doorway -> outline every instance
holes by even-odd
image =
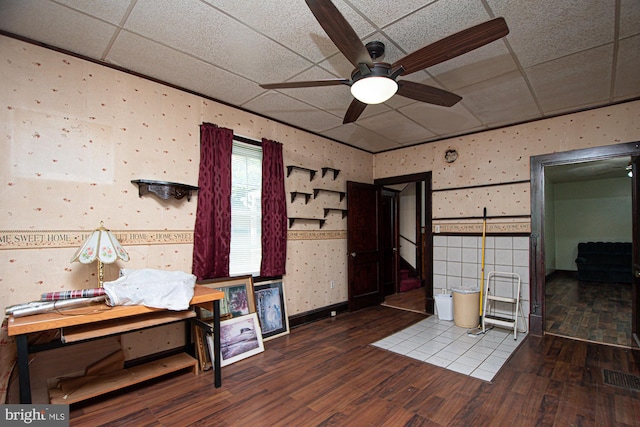
[[[421,236],[418,259],[421,279],[424,283],[424,313],[434,314],[435,304],[433,293],[433,255],[431,179],[431,172],[421,173],[374,180],[374,184],[370,184],[347,181],[347,209],[349,213],[347,217],[347,236],[348,302],[349,310],[353,311],[382,303],[384,299],[384,275],[382,269],[383,256],[382,251],[383,241],[381,232],[382,228],[382,189],[386,186],[407,183],[415,183],[420,199],[415,203],[418,228],[417,235]]]
[[[431,172],[375,180],[374,184],[381,189],[381,268],[380,275],[383,286],[385,305],[428,314],[434,313],[432,262],[431,203]]]
[[[558,320],[552,316],[563,310],[553,298],[562,298],[556,293],[562,293],[565,300],[577,298],[575,302],[569,304],[578,316],[588,309],[578,309],[577,304],[590,304],[586,300],[589,293],[600,300],[597,304],[614,306],[621,299],[628,298],[627,303],[631,305],[627,322],[631,335],[637,335],[640,324],[638,320],[638,311],[640,304],[638,293],[639,279],[634,277],[628,293],[621,288],[606,288],[611,285],[593,286],[586,282],[578,281],[572,273],[554,264],[558,257],[555,253],[557,248],[568,259],[567,263],[575,260],[573,253],[562,247],[566,242],[558,243],[555,235],[552,208],[554,203],[553,194],[553,179],[558,176],[557,171],[563,168],[578,173],[580,169],[591,169],[591,175],[604,173],[607,167],[623,167],[628,166],[633,158],[640,155],[640,143],[628,143],[613,146],[579,150],[535,157],[531,159],[532,216],[530,248],[531,299],[532,303],[530,319],[531,331],[537,334],[554,333],[552,323]],[[630,187],[632,206],[628,208],[629,222],[628,240],[632,241],[634,255],[637,260],[639,236],[637,202],[638,198],[637,173]],[[596,331],[588,331],[592,336],[573,336],[573,338],[612,344],[620,344],[597,339],[601,334]],[[628,332],[626,342],[637,347],[637,342],[633,342]],[[574,206],[576,215],[584,215]],[[606,303],[602,291],[609,295]],[[580,321],[576,316],[571,321]],[[606,220],[614,220],[609,215]]]

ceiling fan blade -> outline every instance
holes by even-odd
[[[472,27],[454,34],[422,48],[414,52],[395,62],[392,66],[403,66],[405,70],[402,75],[407,75],[424,69],[471,51],[506,36],[510,32],[504,19],[500,17]]]
[[[343,124],[354,122],[359,118],[368,104],[362,102],[354,98],[352,102],[348,108],[343,121]]]
[[[348,85],[350,80],[342,78],[337,78],[335,79],[331,79],[310,81],[288,82],[277,83],[267,84],[260,84],[261,88],[268,89],[301,88],[311,87],[330,86],[339,85],[343,84]]]
[[[451,92],[434,87],[410,81],[398,81],[398,89],[397,94],[411,99],[441,106],[450,107],[454,105],[463,98]]]
[[[351,26],[330,0],[305,0],[308,6],[326,33],[336,46],[349,61],[356,67],[360,64],[372,65],[372,60],[368,51]]]

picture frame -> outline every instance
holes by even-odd
[[[248,315],[237,317],[222,321],[220,327],[220,341],[221,345],[220,352],[220,358],[221,366],[226,366],[238,361],[260,353],[264,351],[264,347],[260,325],[256,313],[252,313]]]
[[[261,282],[254,285],[254,298],[256,311],[262,330],[262,337],[264,341],[285,335],[289,333],[289,324],[286,307],[286,300],[284,284],[282,280],[274,280],[267,282]]]
[[[244,316],[255,312],[255,305],[253,289],[253,278],[250,274],[244,276],[210,279],[199,281],[198,284],[224,292],[224,297],[220,302],[221,319],[225,320],[236,317]],[[204,319],[213,317],[212,313],[207,310],[202,310],[201,315]]]

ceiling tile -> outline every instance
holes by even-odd
[[[116,31],[116,27],[72,10],[66,7],[49,2],[40,2],[32,0],[21,1],[15,0],[2,0],[0,4],[0,29],[35,40],[44,41],[51,45],[87,56],[95,58],[101,58],[111,38]]]
[[[368,16],[375,25],[381,28],[419,9],[434,1],[432,0],[427,1],[423,0],[405,0],[401,1],[393,0],[382,1],[378,0],[350,0],[355,8],[361,11],[364,15]]]
[[[108,22],[115,25],[120,25],[121,21],[126,14],[132,0],[114,0],[104,1],[82,0],[56,0],[57,3],[63,4],[78,11],[85,13]]]
[[[620,31],[619,38],[625,38],[634,35],[640,34],[640,2],[637,0],[620,0]]]
[[[449,135],[474,131],[482,127],[482,123],[472,115],[459,103],[450,108],[442,107],[418,102],[399,109],[399,111],[406,116],[428,129],[436,135]]]
[[[350,145],[358,147],[371,152],[377,152],[401,147],[401,145],[376,133],[362,127],[355,123],[342,126],[322,132],[322,135],[337,140],[342,141]]]
[[[617,59],[615,82],[615,89],[614,94],[616,101],[624,97],[635,97],[640,96],[640,34],[620,41]]]
[[[168,48],[123,30],[114,43],[107,58],[108,62],[130,69],[136,69],[144,74],[199,93],[216,93],[216,99],[236,105],[241,105],[264,91],[257,85],[247,80],[182,53]]]
[[[445,62],[429,68],[429,73],[442,85],[447,89],[453,91],[494,77],[506,73],[517,70],[517,66],[505,45],[503,41],[495,41],[495,42]]]
[[[368,105],[363,112],[360,117],[359,121],[365,118],[370,117],[381,114],[392,110],[384,103],[382,104],[378,104]],[[338,116],[343,117],[346,113],[347,109],[353,98],[352,96],[349,102],[344,108],[328,110],[330,112]]]
[[[482,6],[481,2],[470,2],[466,0],[451,0],[446,2],[435,2],[424,8],[391,25],[385,29],[386,34],[400,46],[406,53],[410,53],[427,45],[457,32],[488,20],[491,18]]]
[[[390,111],[370,117],[361,119],[356,123],[360,126],[385,137],[396,141],[401,144],[412,143],[424,141],[435,135],[423,127],[394,110]]]
[[[588,106],[606,102],[609,97],[611,72],[613,56],[613,43],[598,48],[578,53],[528,68],[526,71],[540,105],[545,115],[550,115],[576,105]]]
[[[460,90],[458,94],[463,97],[463,106],[473,112],[476,117],[484,123],[490,126],[499,123],[504,123],[515,120],[522,121],[541,116],[536,105],[522,76],[519,72],[513,72],[495,78]]]
[[[309,105],[287,96],[273,91],[263,94],[243,105],[243,107],[252,111],[257,111],[264,115],[277,119],[283,122],[300,128],[318,132],[338,126],[342,123],[342,119],[326,112],[317,109]]]
[[[352,99],[349,86],[343,84],[335,86],[328,86],[308,88],[282,89],[278,89],[278,91],[297,99],[303,99],[307,102],[322,109],[337,109],[346,110]],[[318,67],[314,67],[296,76],[290,81],[307,81],[336,78],[337,77]]]
[[[520,60],[521,65],[525,68],[590,48],[613,42],[615,9],[612,2],[597,0],[563,0],[544,2],[532,1],[486,0],[496,16],[503,16],[511,29],[507,39]]]
[[[264,36],[259,34],[223,13],[197,0],[183,0],[179,2],[150,0],[138,0],[126,23],[125,27],[131,31],[154,40],[160,39],[165,44],[176,49],[203,59],[224,69],[233,71],[256,82],[265,82],[280,81],[298,73],[311,65],[308,61]]]
[[[329,38],[304,2],[297,0],[281,0],[269,2],[268,6],[262,9],[263,13],[256,13],[256,4],[252,2],[232,0],[207,1],[214,7],[223,11],[252,28],[313,62],[317,63],[328,57],[339,52],[337,48]],[[363,37],[374,30],[372,26],[342,1],[336,1],[336,6],[341,12],[359,36]],[[293,21],[297,25],[290,25]]]

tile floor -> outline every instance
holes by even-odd
[[[513,331],[495,327],[484,334],[474,336],[467,333],[469,329],[456,326],[453,321],[440,320],[435,316],[431,316],[405,329],[372,344],[378,347],[457,372],[490,382],[527,334],[518,332],[517,340],[513,340]]]

